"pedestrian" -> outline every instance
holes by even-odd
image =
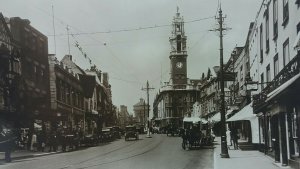
[[[30,150],[33,151],[37,151],[37,135],[33,132],[31,141],[31,145]]]
[[[226,139],[228,148],[229,150],[231,145],[232,147],[232,141],[231,143],[232,137],[231,138],[232,133],[233,132],[231,132],[229,127],[228,126],[226,133]]]
[[[233,145],[235,150],[239,149],[238,148],[238,137],[237,130],[234,128],[232,131],[232,135],[231,133],[232,137]]]

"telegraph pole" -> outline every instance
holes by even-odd
[[[149,90],[153,90],[155,88],[150,88],[149,85],[148,79],[147,81],[146,88],[141,87],[143,88],[141,89],[147,92],[147,105],[148,103],[147,108],[148,106],[147,111],[148,120],[147,125],[147,138],[151,138],[150,133],[150,124],[149,111],[150,107],[149,100]]]
[[[220,4],[219,15],[219,17],[215,19],[217,19],[219,26],[220,27],[212,31],[219,31],[220,45],[220,64],[219,79],[221,91],[220,93],[221,105],[220,103],[221,122],[221,155],[220,153],[221,158],[229,158],[228,150],[227,146],[226,131],[225,112],[226,114],[225,107],[225,102],[224,83],[224,79],[223,60],[223,31],[230,29],[228,28],[223,28],[223,21],[225,17],[223,17],[221,6]]]

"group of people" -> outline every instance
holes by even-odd
[[[229,149],[231,148],[228,146],[233,146],[233,147],[236,151],[238,148],[238,141],[239,137],[236,129],[234,128],[230,129],[228,126],[226,133],[227,141],[228,150]]]
[[[25,149],[32,151],[40,151],[44,152],[45,150],[46,145],[48,145],[50,149],[48,150],[51,151],[56,151],[57,149],[58,137],[56,133],[54,132],[47,135],[45,132],[41,131],[35,131],[33,132],[27,132],[23,133],[19,139],[19,147]]]

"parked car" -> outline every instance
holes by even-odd
[[[61,139],[62,145],[62,149],[63,151],[67,151],[66,147],[67,149],[67,146],[70,151],[70,149],[74,150],[78,149],[80,145],[81,140],[77,134],[77,136],[73,134],[65,134],[64,136],[63,134]]]
[[[110,129],[102,129],[102,131],[99,137],[100,137],[100,142],[107,142],[112,141],[112,135]]]
[[[81,144],[84,144],[86,146],[96,146],[98,143],[98,139],[96,135],[90,134],[88,134],[84,136],[81,140]]]
[[[119,139],[121,139],[121,134],[122,136],[120,128],[121,127],[115,126],[112,127],[113,130],[113,134],[114,138]]]
[[[131,138],[135,138],[137,140],[139,139],[139,135],[137,130],[135,126],[126,126],[125,129],[125,141],[129,140]]]

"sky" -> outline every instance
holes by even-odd
[[[133,106],[142,98],[146,99],[146,92],[142,90],[148,80],[151,87],[156,88],[150,92],[150,101],[151,108],[155,96],[158,92],[161,82],[169,81],[170,65],[169,55],[170,51],[169,37],[171,36],[171,23],[178,6],[179,10],[185,21],[185,31],[187,38],[187,51],[188,55],[187,62],[188,78],[193,79],[199,79],[204,71],[205,74],[208,69],[219,64],[219,40],[218,33],[209,30],[217,28],[216,16],[220,0],[25,0],[0,0],[0,11],[6,17],[18,17],[30,20],[32,26],[48,37],[49,53],[55,54],[59,60],[70,51],[76,64],[85,69],[91,67],[90,62],[103,72],[109,72],[109,80],[112,87],[112,96],[113,104],[117,106],[127,105],[129,113],[133,113]],[[224,20],[226,27],[231,28],[224,34],[224,62],[226,62],[235,46],[244,46],[250,22],[254,20],[263,0],[221,0],[223,14],[227,16]],[[82,52],[75,46],[76,41],[81,48]],[[86,53],[87,58],[81,53]]]

